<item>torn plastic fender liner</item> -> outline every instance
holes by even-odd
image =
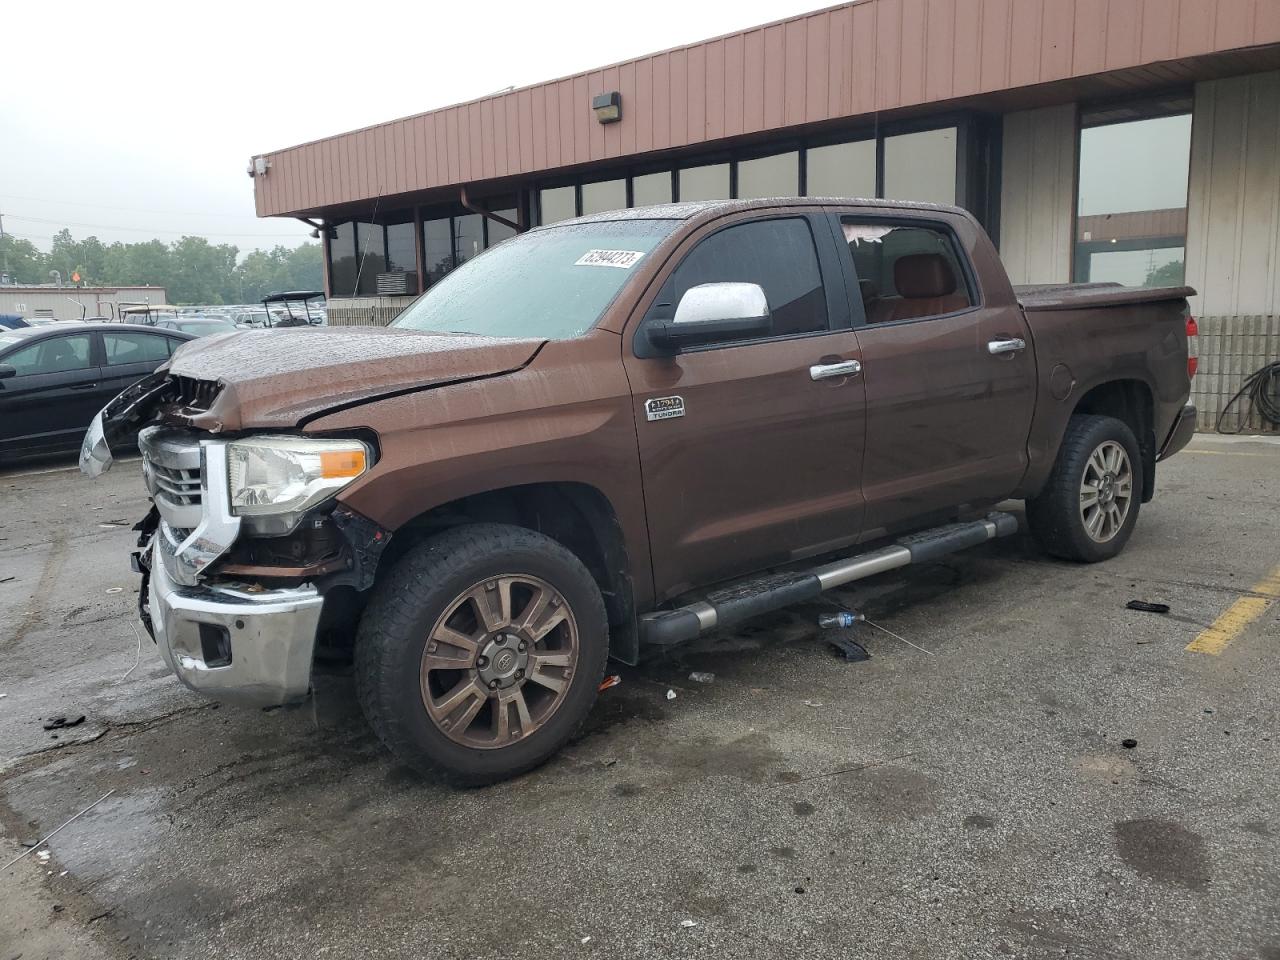
[[[346,540],[351,551],[352,564],[350,570],[343,574],[339,574],[325,586],[334,586],[341,582],[348,584],[360,592],[367,590],[373,585],[380,556],[390,541],[392,533],[368,518],[340,504],[331,512],[330,517],[340,533]]]

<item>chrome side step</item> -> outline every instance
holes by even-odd
[[[814,598],[826,590],[915,563],[925,562],[1018,531],[1016,516],[1003,512],[992,512],[982,520],[944,525],[901,538],[893,545],[802,571],[771,575],[735,584],[711,593],[703,600],[670,610],[646,614],[639,618],[641,644],[668,646],[688,641],[713,628],[732,626],[757,615]]]

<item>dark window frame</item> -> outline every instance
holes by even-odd
[[[700,246],[712,238],[732,229],[768,221],[797,219],[803,221],[809,231],[824,297],[824,306],[827,316],[827,328],[802,332],[696,345],[680,349],[679,355],[802,339],[808,339],[850,332],[850,320],[843,299],[835,297],[833,273],[842,280],[843,274],[840,264],[831,260],[831,246],[822,230],[826,215],[818,211],[772,210],[765,208],[756,215],[732,219],[699,236],[678,259],[669,259],[651,283],[654,294],[636,326],[632,341],[632,353],[638,359],[655,359],[670,356],[653,349],[645,332],[649,325],[658,320],[653,314],[662,290]]]
[[[968,253],[960,242],[952,225],[943,220],[928,218],[882,216],[866,213],[837,210],[830,213],[829,222],[837,248],[844,248],[839,262],[844,270],[845,285],[855,329],[878,329],[958,317],[984,309],[986,301],[978,277]],[[844,240],[843,223],[846,219],[858,224],[899,226],[910,228],[927,228],[943,234],[961,271],[960,280],[964,283],[970,304],[962,309],[945,313],[888,321],[872,324],[868,322],[860,293],[856,264]]]
[[[0,362],[12,365],[12,358],[29,350],[38,350],[47,344],[75,337],[86,337],[88,342],[87,364],[83,367],[77,367],[66,370],[27,373],[17,372],[15,379],[19,377],[49,376],[66,373],[74,373],[92,370],[103,365],[97,359],[97,343],[95,337],[96,331],[60,331],[53,335],[34,338],[33,342],[15,345],[5,353],[4,357]]]

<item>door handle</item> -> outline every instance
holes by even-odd
[[[76,384],[70,385],[69,389],[74,390],[87,390],[96,388],[99,384],[95,383],[83,383],[81,384]]]
[[[855,359],[835,363],[811,365],[809,369],[810,376],[813,381],[839,377],[854,376],[858,375],[862,368],[860,361]]]
[[[1018,353],[1026,349],[1026,340],[1019,338],[999,338],[989,341],[988,346],[988,350],[991,355],[998,355]]]

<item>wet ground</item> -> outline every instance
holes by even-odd
[[[468,792],[422,781],[390,760],[358,717],[348,677],[321,677],[314,704],[268,713],[214,707],[169,679],[150,641],[133,633],[129,525],[145,510],[135,462],[93,483],[53,463],[0,474],[0,864],[111,790],[108,798],[0,877],[0,960],[52,957],[807,957],[1280,957],[1280,605],[1248,600],[1280,560],[1280,444],[1201,439],[1168,465],[1123,557],[1091,568],[1046,560],[1019,536],[841,595],[923,651],[870,628],[861,636],[873,659],[845,664],[814,638],[817,607],[800,608],[631,671],[602,697],[585,734],[549,765],[515,782]],[[1184,649],[1241,597],[1247,616],[1212,656]],[[1125,609],[1133,598],[1170,604],[1168,616]],[[43,725],[60,715],[79,725],[49,732]],[[711,684],[690,681],[692,670],[714,672]]]

